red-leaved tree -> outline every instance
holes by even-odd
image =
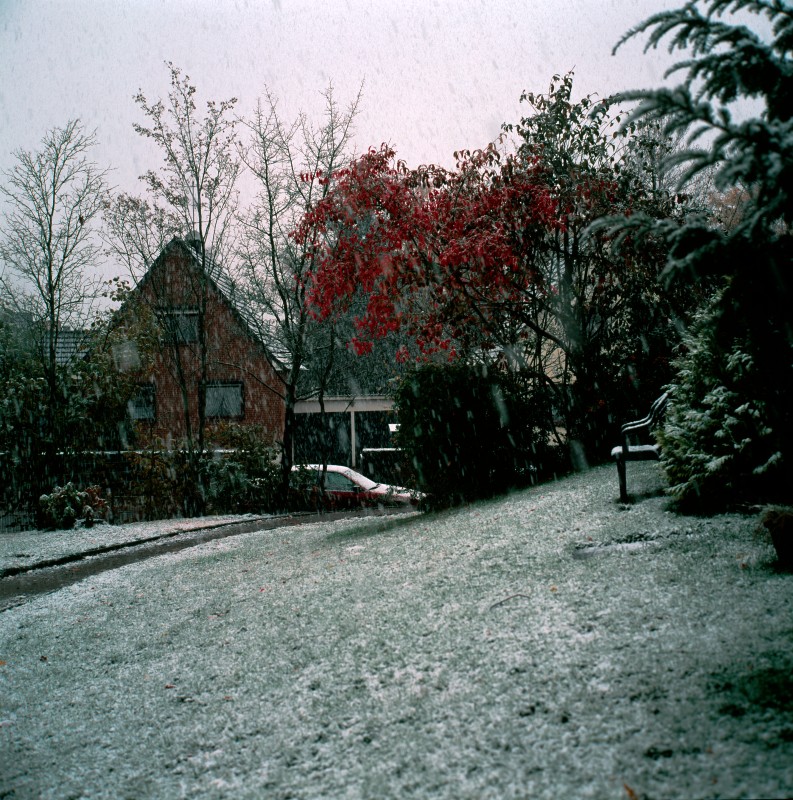
[[[660,216],[678,212],[668,193],[659,191],[651,160],[643,156],[646,136],[618,137],[607,104],[588,97],[572,102],[572,75],[555,78],[547,95],[524,95],[533,112],[516,126],[504,126],[519,139],[516,151],[507,155],[499,142],[479,151],[459,153],[456,170],[432,166],[409,170],[388,145],[369,151],[344,169],[322,179],[329,182],[327,195],[308,212],[295,236],[314,230],[315,268],[307,294],[320,319],[352,311],[356,314],[355,350],[366,354],[374,341],[400,331],[410,343],[400,350],[400,358],[507,362],[548,397],[548,432],[563,430],[579,465],[606,458],[618,425],[669,378],[658,367],[658,342],[665,358],[677,338],[674,309],[656,280],[666,258],[664,247],[617,248],[608,232],[591,230],[593,221],[618,211],[645,209]]]
[[[333,176],[331,192],[306,216],[303,225],[322,230],[317,270],[309,294],[320,318],[346,311],[357,302],[363,307],[356,321],[357,334],[352,343],[360,354],[370,351],[372,342],[400,329],[416,343],[414,354],[403,348],[401,357],[429,357],[444,351],[452,358],[473,348],[506,343],[518,309],[523,312],[532,294],[541,290],[534,267],[543,233],[556,224],[555,205],[542,181],[540,168],[518,170],[515,160],[503,159],[494,144],[484,151],[463,154],[456,172],[433,166],[410,170],[396,160],[393,148],[386,146],[370,151]]]

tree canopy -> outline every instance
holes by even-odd
[[[367,354],[375,341],[403,332],[411,343],[400,347],[400,359],[492,361],[499,359],[528,375],[547,390],[554,414],[562,419],[568,435],[596,460],[603,457],[613,418],[624,412],[627,390],[642,378],[648,390],[657,393],[663,376],[643,367],[660,353],[651,340],[669,355],[676,311],[656,281],[665,253],[659,245],[640,252],[616,251],[608,235],[590,233],[591,222],[618,209],[630,212],[648,208],[656,217],[679,216],[683,209],[650,178],[648,163],[636,157],[641,137],[613,137],[619,119],[610,115],[608,104],[589,97],[572,101],[573,75],[556,76],[546,94],[524,94],[531,113],[504,133],[517,135],[518,147],[510,152],[504,137],[481,150],[459,152],[456,170],[433,166],[409,169],[388,145],[367,152],[346,168],[326,177],[331,189],[307,214],[302,224],[323,231],[316,243],[318,268],[312,278],[309,297],[322,320],[359,305],[353,347]]]

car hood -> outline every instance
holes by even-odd
[[[424,496],[422,492],[413,491],[404,487],[400,487],[386,484],[378,484],[368,491],[372,494],[382,495],[397,496],[409,498],[420,498]]]

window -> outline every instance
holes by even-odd
[[[128,401],[128,412],[131,419],[145,421],[153,421],[155,418],[155,395],[154,386],[147,384],[138,387],[136,391]]]
[[[172,340],[180,344],[186,344],[198,342],[198,311],[194,309],[170,309],[164,312],[163,320],[168,334]]]
[[[331,490],[349,492],[355,492],[358,488],[355,483],[345,476],[335,472],[326,472],[325,489]]]
[[[112,354],[116,369],[121,372],[136,370],[140,368],[140,358],[137,345],[135,341],[126,340],[118,343],[112,346]]]
[[[243,383],[213,383],[206,386],[205,403],[205,414],[207,418],[241,418],[243,414]]]

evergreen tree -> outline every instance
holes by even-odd
[[[770,412],[762,392],[754,390],[758,378],[757,365],[748,352],[747,334],[731,336],[722,342],[713,320],[721,301],[721,293],[717,293],[709,305],[695,319],[684,339],[685,353],[674,364],[678,372],[671,386],[673,401],[668,409],[665,425],[660,434],[664,465],[670,481],[670,493],[685,507],[708,510],[717,509],[727,497],[733,502],[749,501],[762,497],[782,498],[786,488],[780,481],[780,455],[774,431],[767,423]]]
[[[668,161],[682,167],[681,190],[705,170],[711,170],[716,189],[725,194],[737,189],[743,199],[740,217],[727,228],[702,214],[680,222],[639,213],[616,224],[621,236],[648,235],[666,240],[669,254],[663,277],[669,282],[693,283],[712,278],[722,285],[681,362],[676,386],[685,388],[674,398],[665,436],[668,466],[674,482],[686,471],[689,488],[706,483],[721,457],[725,433],[747,405],[762,418],[735,446],[756,456],[733,461],[734,480],[722,483],[724,501],[730,496],[731,487],[741,475],[755,500],[774,495],[793,478],[793,312],[793,276],[791,272],[793,203],[793,9],[779,0],[695,0],[678,9],[654,15],[626,34],[618,45],[638,35],[648,35],[646,50],[668,39],[670,50],[686,51],[688,57],[673,66],[668,74],[684,74],[684,82],[677,87],[624,93],[619,100],[638,102],[629,122],[659,122],[668,135],[685,133],[687,146]],[[735,101],[751,100],[761,108],[755,116],[740,118]],[[770,21],[770,38],[755,29],[759,16]],[[720,385],[730,390],[714,405],[712,392]]]

